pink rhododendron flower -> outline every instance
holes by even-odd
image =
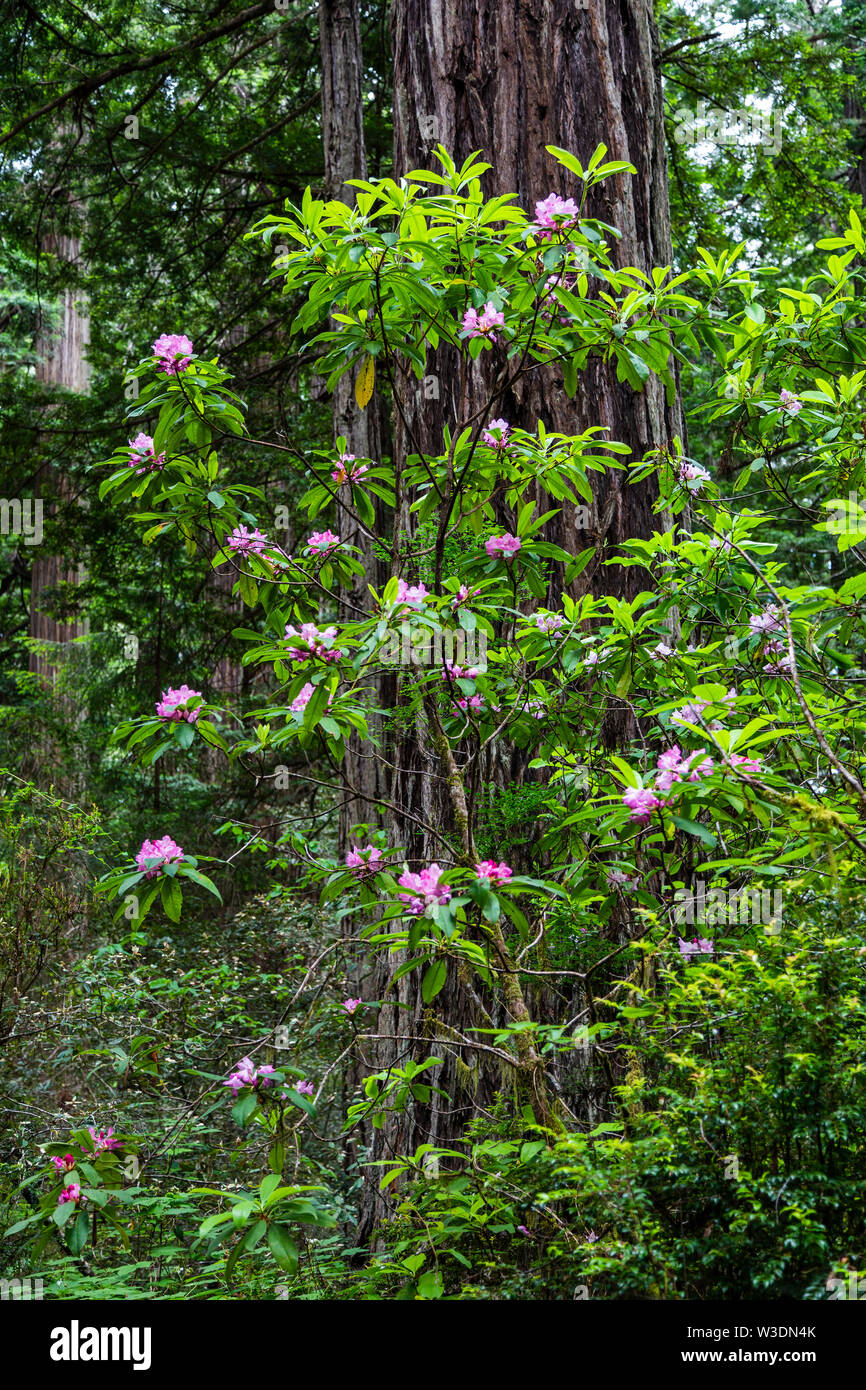
[[[351,998],[351,997],[342,1002],[342,1007],[348,1015],[352,1016],[364,1001],[360,998]]]
[[[533,620],[537,628],[541,631],[548,633],[554,632],[562,628],[564,621],[563,615],[546,612],[538,612],[533,615]]]
[[[362,850],[353,846],[347,855],[345,861],[346,866],[359,878],[365,878],[375,873],[384,857],[382,850],[368,843]]]
[[[780,403],[782,408],[795,417],[798,415],[802,408],[802,401],[794,394],[784,389],[780,393]]]
[[[685,941],[681,938],[678,938],[678,948],[682,956],[686,959],[688,959],[698,954],[712,954],[714,950],[714,943],[704,938],[696,937],[689,941]]]
[[[163,334],[155,340],[152,346],[152,354],[159,359],[156,370],[167,375],[175,375],[185,370],[190,364],[193,345],[187,336],[175,334]]]
[[[522,547],[522,541],[508,532],[500,536],[491,538],[486,541],[485,548],[488,555],[492,558],[500,555],[505,559],[511,559]]]
[[[546,706],[543,700],[539,698],[531,698],[523,702],[520,708],[520,712],[530,715],[537,720],[543,720],[546,716],[547,711]],[[495,709],[498,714],[501,707],[497,705]]]
[[[258,529],[250,531],[242,524],[234,528],[227,540],[228,548],[240,554],[263,554],[267,543],[267,536]]]
[[[521,1224],[516,1226],[516,1231],[520,1233],[525,1237],[529,1237],[531,1233],[526,1226]]]
[[[651,654],[656,656],[663,660],[666,660],[675,654],[675,649],[671,647],[663,641],[660,641],[652,651]]]
[[[314,554],[324,554],[341,543],[339,535],[332,533],[329,529],[323,532],[315,532],[311,534],[304,548],[306,552]]]
[[[714,762],[712,758],[705,755],[706,750],[701,748],[682,761],[683,770],[688,772],[688,778],[689,782],[695,782],[712,773],[714,769]]]
[[[464,605],[481,592],[480,588],[476,588],[471,590],[464,584],[462,584],[452,599],[452,608],[455,610]]]
[[[447,903],[451,897],[450,886],[440,883],[442,871],[435,861],[419,873],[413,873],[407,869],[398,880],[399,885],[410,892],[397,894],[411,915],[419,916],[428,914],[435,905]]]
[[[336,469],[331,474],[332,480],[339,485],[358,480],[369,471],[367,463],[361,462],[356,462],[356,455],[345,453],[339,456]]]
[[[113,1127],[109,1127],[108,1131],[98,1130],[94,1127],[89,1126],[88,1131],[94,1143],[96,1153],[113,1151],[119,1148],[120,1144],[118,1140],[114,1138],[114,1131]]]
[[[275,1069],[272,1065],[266,1064],[256,1068],[249,1057],[244,1057],[223,1085],[231,1088],[235,1096],[239,1090],[249,1087],[256,1089],[260,1087],[266,1087],[272,1084],[270,1078]]]
[[[633,887],[635,881],[619,869],[614,868],[607,871],[606,876],[606,881],[609,887]]]
[[[156,704],[156,713],[160,718],[170,721],[185,721],[189,723],[197,723],[201,706],[190,709],[185,708],[190,700],[201,698],[201,692],[194,690],[184,683],[181,687],[175,689],[170,687],[162,693],[160,700]]]
[[[455,699],[455,703],[460,710],[464,712],[470,710],[479,711],[484,708],[484,701],[482,696],[477,693],[469,697],[459,697]]]
[[[294,1089],[301,1095],[314,1096],[314,1087],[308,1080],[302,1080],[295,1083]]]
[[[65,1187],[58,1197],[58,1206],[70,1202],[78,1203],[81,1199],[80,1185],[72,1183]]]
[[[492,883],[504,883],[511,879],[513,872],[508,863],[489,860],[479,862],[475,866],[476,877],[480,879],[487,878]]]
[[[292,625],[286,625],[284,636],[286,640],[298,639],[300,645],[290,646],[286,654],[291,660],[300,662],[314,658],[330,663],[337,661],[344,655],[343,651],[334,647],[333,642],[337,635],[337,626],[332,626],[320,631],[315,624],[310,623],[301,625],[300,631]]]
[[[702,711],[707,707],[707,702],[694,702],[684,706],[679,710],[672,711],[671,716],[671,723],[700,724]]]
[[[776,657],[764,665],[763,672],[769,675],[785,678],[790,677],[793,673],[793,664],[789,654]]]
[[[504,313],[497,310],[491,302],[487,302],[480,312],[473,307],[468,308],[464,315],[462,327],[465,334],[470,338],[479,337],[485,337],[494,344],[497,340],[495,329],[504,327]]]
[[[724,553],[730,553],[732,550],[733,542],[730,537],[726,537],[712,536],[709,541],[709,547],[715,550],[720,550]]]
[[[564,198],[552,191],[546,198],[535,203],[535,230],[539,239],[550,239],[552,232],[575,226],[579,218],[579,209],[574,200]]]
[[[629,819],[639,822],[645,822],[649,820],[652,812],[662,804],[651,788],[628,788],[622,797],[623,804],[629,809]]]
[[[754,759],[748,756],[735,753],[731,753],[728,758],[730,765],[736,768],[740,768],[744,773],[751,774],[755,774],[761,771],[760,761]]]
[[[695,492],[699,491],[705,482],[709,480],[710,475],[707,471],[698,465],[682,461],[678,467],[677,474],[680,482],[684,484],[692,482],[697,485],[690,490]]]
[[[657,763],[658,775],[656,779],[656,790],[664,792],[669,791],[674,783],[681,780],[688,762],[684,763],[681,748],[675,745],[658,756]]]
[[[762,634],[784,632],[784,626],[778,606],[774,604],[770,604],[758,614],[751,615],[749,619],[749,627],[755,634]]]
[[[303,712],[314,692],[315,687],[308,681],[302,688],[291,704],[291,711],[295,713]]]
[[[488,426],[482,433],[482,442],[490,448],[503,451],[509,449],[510,424],[503,419],[495,419],[490,421]]]
[[[165,451],[156,458],[153,438],[141,431],[135,438],[129,441],[129,466],[134,467],[137,474],[163,468],[165,460]]]
[[[150,879],[163,873],[165,865],[169,863],[178,863],[184,860],[183,849],[173,841],[170,836],[167,835],[156,841],[145,839],[135,861],[139,870],[145,873],[146,878]]]
[[[410,585],[403,579],[399,579],[396,603],[405,604],[416,611],[421,610],[428,595],[428,590],[424,584]]]
[[[75,1166],[75,1160],[73,1154],[68,1154],[63,1157],[54,1157],[50,1160],[54,1166],[57,1173],[62,1174],[72,1171]]]
[[[461,679],[476,680],[480,673],[479,668],[475,667],[464,668],[457,663],[446,659],[442,673],[442,679],[444,683],[448,684]]]

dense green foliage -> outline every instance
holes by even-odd
[[[363,5],[370,174],[353,204],[321,199],[316,28],[306,8],[263,6],[235,33],[205,6],[159,7],[113,3],[76,38],[65,5],[22,11],[8,45],[2,319],[3,495],[47,498],[44,552],[87,563],[81,582],[60,584],[51,612],[77,626],[70,645],[41,647],[28,634],[34,548],[1,535],[0,1027],[4,1064],[0,1183],[4,1270],[44,1277],[51,1297],[97,1299],[819,1299],[866,1264],[864,809],[866,258],[856,172],[862,131],[845,112],[862,62],[862,6],[797,5],[659,5],[670,134],[674,267],[616,270],[612,229],[583,215],[587,188],[629,172],[600,149],[550,152],[563,202],[551,221],[485,191],[486,156],[390,179],[384,8]],[[437,345],[449,345],[456,381],[491,361],[510,384],[555,365],[569,397],[594,358],[637,395],[653,374],[686,403],[689,435],[636,460],[599,425],[574,437],[502,428],[495,390],[431,451],[356,461],[331,443],[330,392],[347,375],[360,408],[398,413]],[[612,572],[640,571],[635,600],[582,591],[594,544],[564,550],[544,528],[559,508],[592,506],[599,479],[615,468],[654,497],[658,529],[604,558]],[[389,763],[413,736],[426,757],[436,819],[418,827],[384,796],[344,844],[338,821],[352,747]],[[92,324],[89,391],[64,393],[32,370],[45,350],[48,283],[57,322],[65,283],[87,299]],[[676,140],[696,101],[739,108],[749,96],[780,117],[781,151]],[[395,653],[467,636],[486,638],[486,659],[449,669],[441,657],[395,665]],[[418,1140],[432,1113],[459,1105],[467,1120],[449,1144]],[[362,613],[347,604],[372,556],[383,577]],[[380,1205],[372,1249],[356,1233],[372,1188]],[[72,97],[86,39],[88,73],[122,70]],[[56,254],[59,234],[81,238],[75,264]],[[491,772],[491,752],[506,749],[518,775]]]

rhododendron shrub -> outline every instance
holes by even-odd
[[[200,548],[227,575],[246,610],[241,635],[257,693],[211,743],[249,770],[277,764],[284,747],[300,753],[336,802],[355,791],[340,772],[350,738],[391,767],[396,727],[415,730],[449,814],[426,831],[436,850],[414,859],[374,807],[340,857],[310,847],[297,829],[285,841],[328,902],[356,926],[355,945],[388,961],[389,991],[411,975],[416,1006],[443,1010],[443,1052],[482,1045],[454,1031],[446,1011],[455,989],[480,1000],[497,1067],[511,1068],[523,1112],[548,1135],[575,1123],[565,1089],[575,1018],[603,1029],[625,1056],[636,1044],[631,1022],[672,986],[669,969],[716,980],[772,923],[727,921],[680,938],[672,905],[700,880],[732,889],[779,880],[795,905],[862,853],[864,739],[858,682],[841,648],[855,639],[866,580],[854,570],[838,583],[794,584],[772,539],[768,512],[738,501],[758,475],[777,501],[799,485],[794,469],[781,482],[772,461],[798,459],[816,519],[862,454],[862,372],[855,371],[862,231],[855,217],[834,243],[826,274],[798,292],[745,269],[740,248],[701,257],[687,272],[617,268],[610,229],[585,215],[587,189],[628,169],[599,150],[585,169],[567,152],[550,151],[562,183],[527,212],[510,197],[485,200],[474,156],[460,169],[440,150],[441,174],[356,182],[357,207],[305,197],[256,229],[265,244],[280,248],[274,279],[294,306],[293,334],[330,389],[350,373],[358,406],[424,381],[430,347],[446,346],[461,374],[492,364],[514,395],[539,366],[552,367],[569,396],[592,358],[638,394],[654,374],[674,400],[676,363],[706,350],[718,363],[718,386],[706,409],[735,442],[725,477],[667,437],[639,460],[599,422],[575,435],[512,427],[502,416],[505,385],[448,425],[437,452],[368,460],[292,442],[306,521],[290,554],[279,543],[273,503],[222,470],[220,440],[245,433],[244,414],[218,363],[194,356],[172,373],[146,358],[134,418],[146,423],[164,467],[138,477],[121,443],[102,496],[132,508],[147,542]],[[611,469],[648,488],[656,527],[612,549],[594,534],[570,550],[548,538],[564,505],[594,507]],[[188,853],[161,855],[152,847],[109,883],[122,898],[147,878],[145,901],[179,912],[181,878],[215,891]],[[499,748],[517,753],[534,809],[529,832],[513,848],[490,831],[496,806],[516,789],[480,786],[486,761]],[[156,718],[161,741],[207,737],[209,709],[170,686]],[[375,1073],[365,1092],[381,1121],[420,1098],[412,1059],[401,1074]],[[275,1090],[247,1058],[226,1082],[252,1116],[277,1103]],[[399,709],[381,709],[383,656],[395,640],[411,654],[399,672]],[[537,982],[565,978],[559,1021],[541,1019]],[[485,664],[456,656],[456,638],[472,632],[488,639]],[[127,741],[135,756],[149,757],[144,724]],[[616,575],[637,570],[629,601]],[[838,533],[839,549],[856,547],[854,531]]]

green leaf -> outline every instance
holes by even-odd
[[[174,877],[167,876],[162,879],[161,892],[161,899],[164,910],[171,921],[176,922],[180,920],[182,908],[182,893],[179,885]]]
[[[268,1244],[271,1251],[280,1268],[293,1275],[297,1272],[298,1260],[298,1250],[294,1241],[285,1227],[275,1223],[268,1228]]]
[[[717,837],[703,825],[676,815],[672,815],[673,822],[677,828],[700,839],[704,843],[712,847],[716,845]]]
[[[422,998],[425,1003],[429,1003],[437,996],[444,986],[447,974],[447,961],[443,956],[434,961],[425,973],[422,983]]]
[[[79,1211],[69,1236],[69,1250],[71,1254],[76,1255],[80,1254],[87,1242],[89,1236],[90,1226],[89,1217],[85,1211]]]

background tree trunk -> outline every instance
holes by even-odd
[[[319,24],[322,70],[322,116],[324,167],[324,197],[353,204],[356,198],[348,180],[367,177],[363,113],[363,79],[364,69],[358,0],[319,0]],[[376,799],[381,793],[380,765],[354,733],[349,741],[344,768],[347,786],[357,791],[344,797],[339,816],[339,848],[341,855],[349,847],[352,825],[376,821]],[[346,452],[360,458],[380,459],[381,433],[374,399],[361,411],[355,399],[353,381],[347,373],[337,384],[332,401],[334,438],[346,438]],[[380,577],[370,538],[363,533],[353,536],[362,553],[365,572],[345,595],[340,617],[350,621],[369,608],[368,583],[379,583]],[[342,488],[336,510],[336,533],[345,538],[353,533],[356,526],[344,504],[350,489]]]
[[[86,354],[90,338],[90,317],[86,302],[70,287],[65,287],[58,300],[58,323],[53,327],[43,320],[36,341],[36,379],[47,385],[85,394],[89,388],[89,365]],[[30,637],[41,643],[67,644],[86,630],[86,624],[78,621],[63,622],[42,609],[42,603],[52,607],[63,586],[80,584],[85,568],[68,557],[37,555],[32,564],[30,587]],[[44,239],[42,251],[74,266],[80,261],[81,245],[78,236],[52,234]],[[57,668],[50,652],[36,650],[30,652],[29,667],[46,681],[54,683]],[[48,487],[63,503],[71,500],[71,493],[66,476],[58,470]],[[40,472],[43,483],[49,482],[50,464]]]

